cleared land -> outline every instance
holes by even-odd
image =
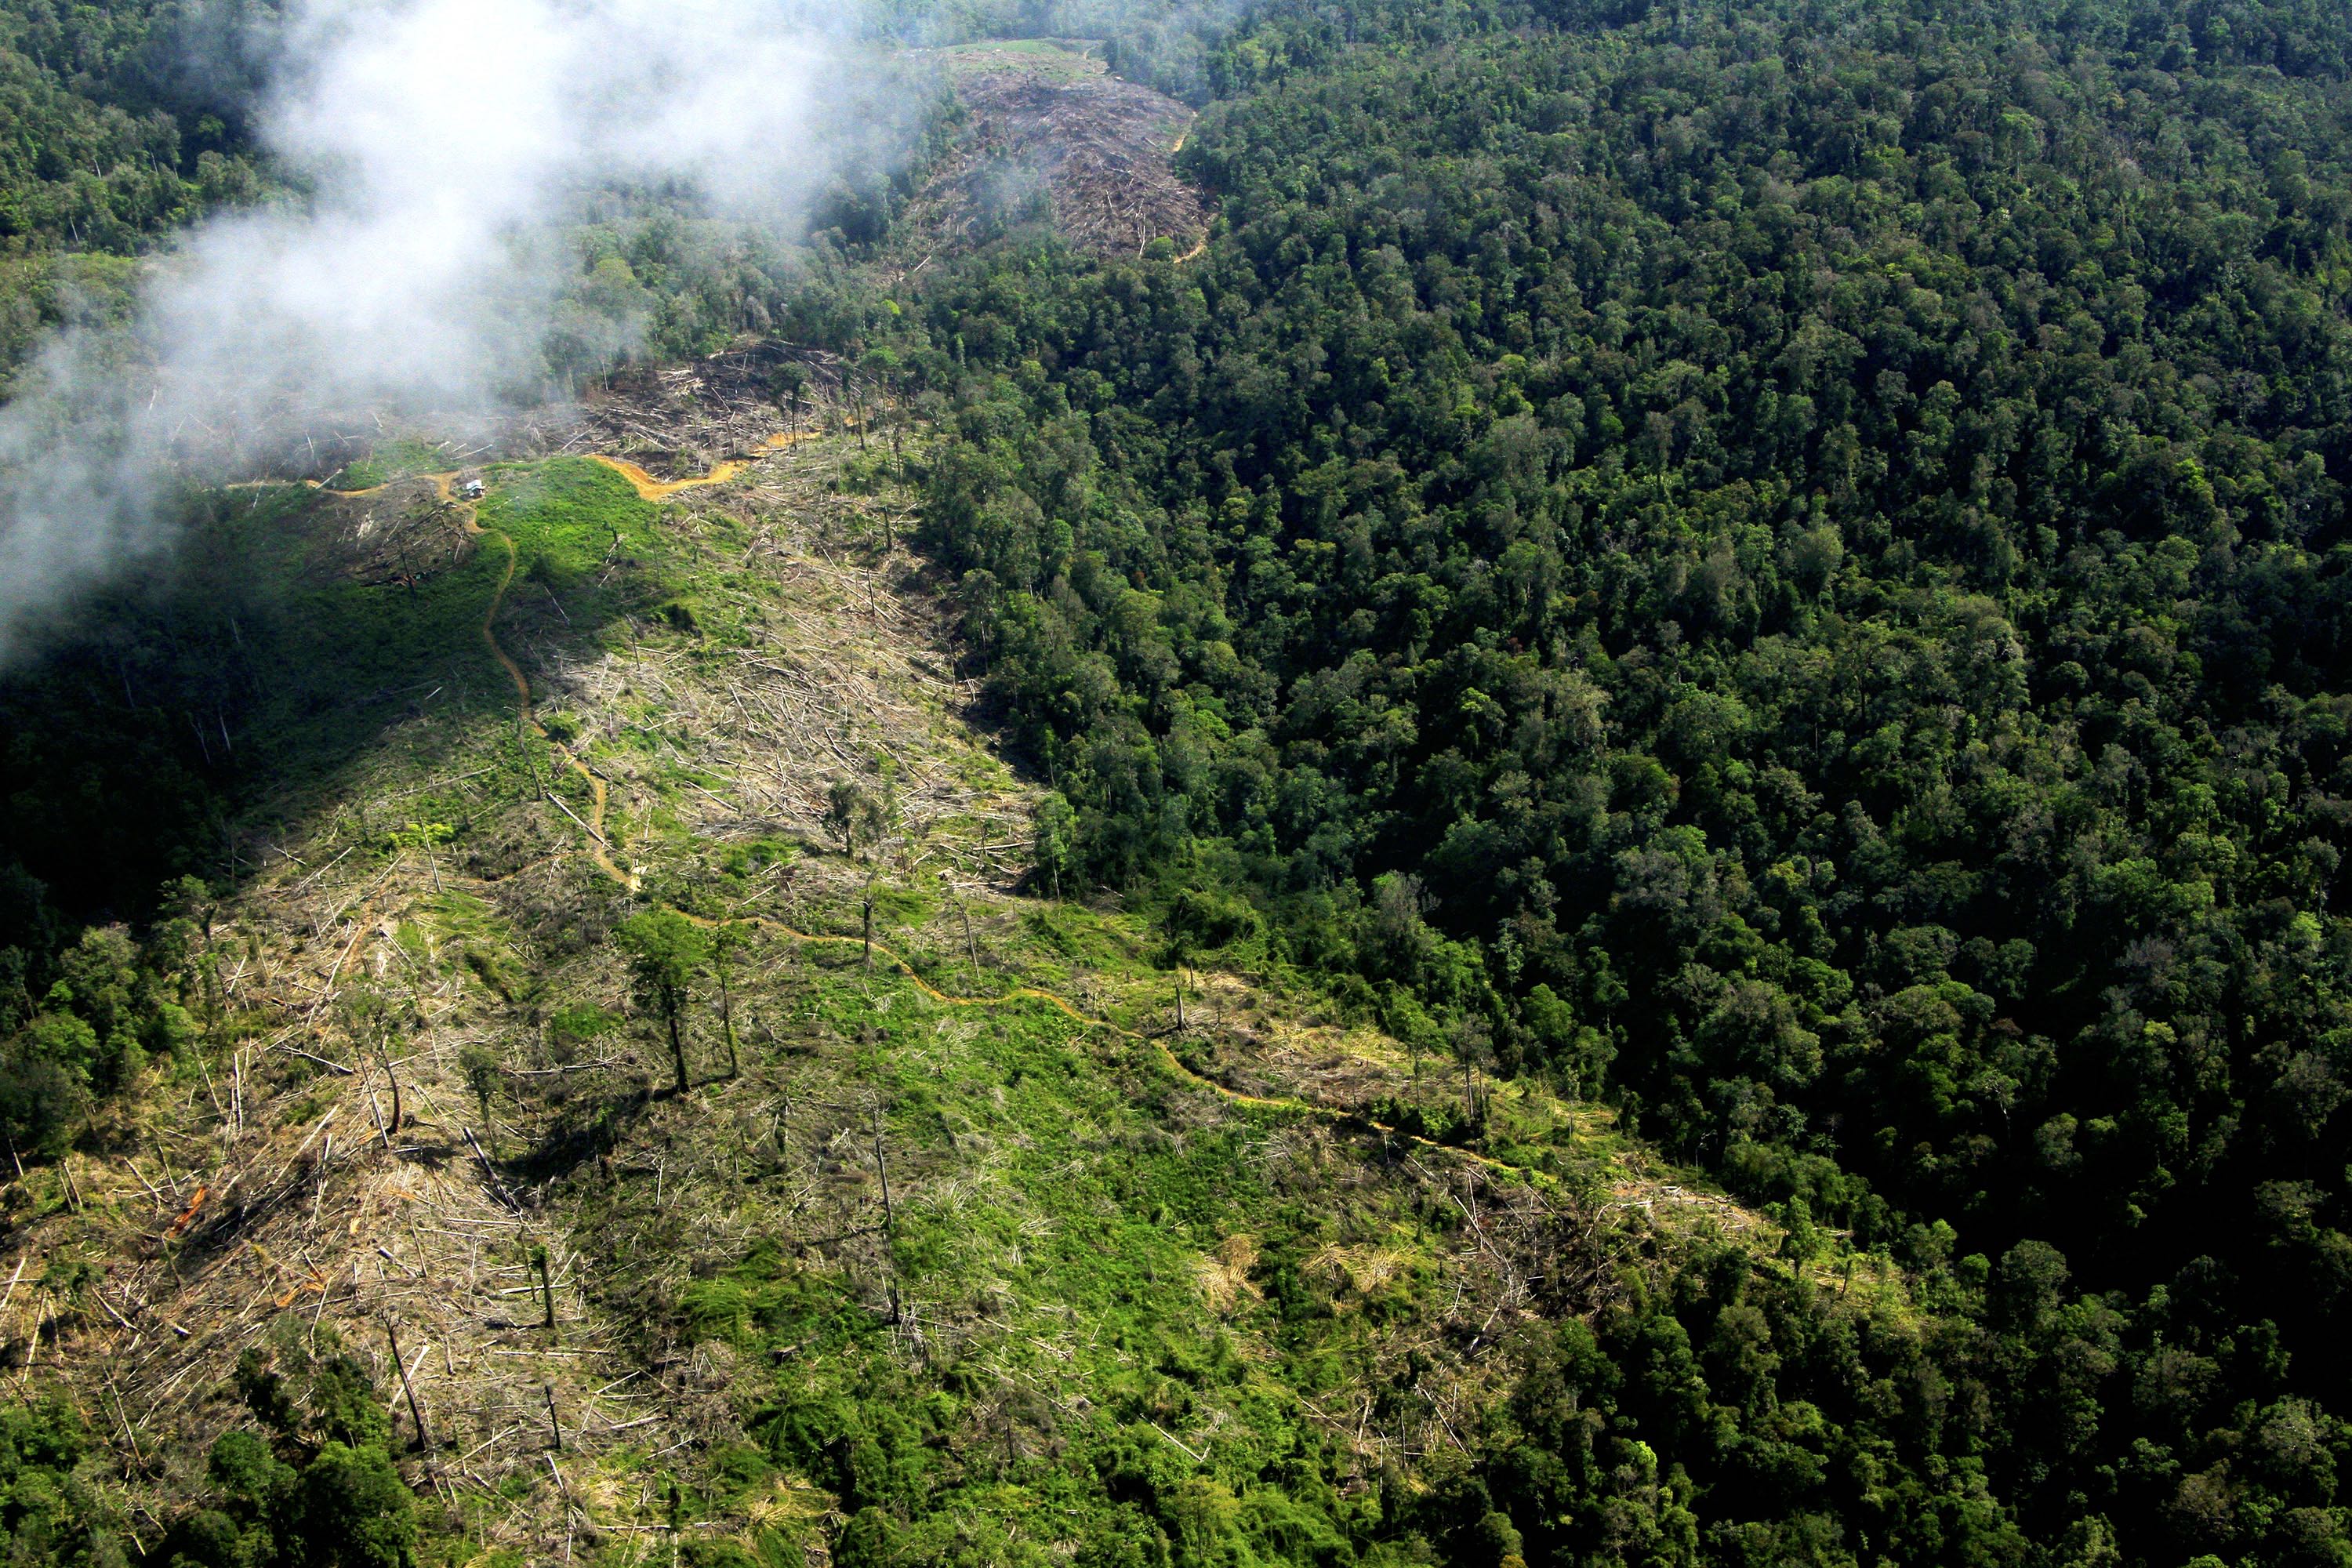
[[[1160,93],[1111,76],[1101,58],[1083,43],[1034,40],[968,46],[931,52],[945,68],[969,118],[952,150],[938,167],[908,214],[914,263],[940,247],[976,243],[1011,226],[1047,218],[1067,237],[1101,255],[1138,255],[1155,238],[1171,238],[1180,252],[1191,251],[1206,234],[1210,213],[1199,194],[1177,174],[1171,161],[1193,117],[1186,106]]]

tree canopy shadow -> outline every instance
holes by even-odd
[[[77,923],[146,918],[163,885],[191,874],[224,889],[276,861],[320,813],[370,800],[350,787],[360,770],[389,762],[422,782],[502,723],[519,732],[464,789],[467,801],[538,787],[549,773],[548,740],[520,724],[520,696],[497,649],[513,660],[542,706],[552,698],[540,673],[566,654],[590,652],[611,623],[655,609],[662,587],[646,563],[655,513],[621,476],[582,459],[478,469],[488,489],[477,508],[418,474],[368,479],[368,494],[344,495],[291,486],[207,492],[184,503],[178,547],[156,566],[81,603],[30,661],[0,676],[0,943],[38,957]],[[419,823],[461,805],[452,793],[427,781],[403,803]],[[356,824],[362,833],[402,830],[404,819]]]

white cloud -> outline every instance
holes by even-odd
[[[109,573],[131,566],[169,544],[159,506],[190,431],[236,433],[286,409],[373,410],[413,416],[479,407],[533,375],[539,342],[572,265],[560,231],[585,192],[614,181],[690,183],[722,211],[771,217],[804,201],[822,181],[819,142],[836,131],[844,45],[806,12],[764,0],[297,0],[279,44],[280,72],[260,121],[260,136],[279,163],[308,184],[308,201],[207,222],[155,268],[145,293],[133,364],[115,340],[83,331],[52,342],[0,416],[0,661],[5,661],[44,616]]]

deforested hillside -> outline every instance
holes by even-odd
[[[1154,240],[1167,240],[1178,253],[1194,252],[1208,225],[1201,196],[1171,168],[1171,154],[1180,150],[1192,115],[1181,102],[1107,72],[1097,45],[1065,40],[1027,40],[926,51],[922,58],[945,73],[961,116],[945,152],[933,161],[899,224],[897,243],[915,268],[1025,224],[1047,224],[1079,248],[1108,256],[1141,256]]]

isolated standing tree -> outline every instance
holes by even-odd
[[[677,1092],[684,1095],[689,1085],[681,1025],[696,975],[711,955],[707,935],[676,910],[642,911],[622,923],[615,934],[630,954],[635,993],[640,1005],[657,1012],[665,1026],[673,1058]]]
[[[339,1000],[338,1008],[364,1068],[366,1058],[373,1058],[388,1082],[391,1098],[390,1115],[383,1132],[387,1141],[401,1131],[404,1120],[402,1095],[394,1050],[403,1034],[416,1026],[416,1012],[413,1001],[407,1007],[376,986],[363,984],[350,990]]]
[[[224,1009],[218,958],[214,942],[214,923],[218,909],[208,886],[194,877],[184,877],[167,889],[163,906],[170,918],[152,941],[178,960],[176,965],[194,983],[195,1001],[208,1032],[218,1026]]]
[[[835,781],[829,788],[825,822],[842,839],[845,855],[854,856],[861,840],[870,845],[878,842],[888,825],[889,806],[863,784],[848,778]]]
[[[829,788],[825,822],[842,840],[844,855],[854,855],[860,799],[864,792],[853,780],[836,780]]]
[[[866,353],[859,363],[865,396],[861,401],[868,415],[860,422],[860,451],[866,451],[866,430],[873,418],[886,414],[894,399],[895,385],[900,367],[898,356],[887,347],[877,346]]]
[[[1037,866],[1048,872],[1055,898],[1060,900],[1063,867],[1075,858],[1076,817],[1067,800],[1057,792],[1047,795],[1040,803],[1034,817],[1034,858]]]
[[[1464,1111],[1466,1121],[1475,1124],[1485,1114],[1485,1098],[1478,1079],[1482,1068],[1491,1069],[1495,1058],[1491,1033],[1481,1020],[1473,1017],[1461,1020],[1454,1027],[1452,1044],[1464,1076]]]
[[[477,1100],[485,1135],[495,1152],[497,1142],[492,1108],[502,1068],[498,1056],[486,1046],[467,1045],[460,1053],[460,1070]]]
[[[793,426],[797,426],[809,380],[808,373],[804,367],[796,363],[789,363],[778,368],[771,379],[770,389],[781,411],[785,413]]]

